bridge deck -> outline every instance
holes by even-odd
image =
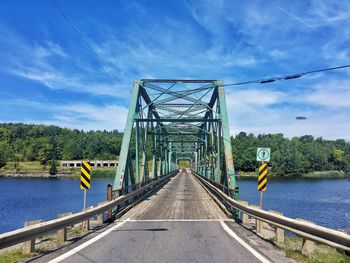
[[[62,255],[62,258],[54,262],[76,263],[93,262],[150,262],[154,263],[169,262],[196,262],[207,263],[218,262],[257,263],[262,261],[257,258],[257,251],[251,252],[234,235],[227,233],[226,227],[237,233],[246,233],[242,236],[250,237],[244,241],[252,247],[261,247],[265,254],[271,255],[268,261],[265,257],[264,262],[293,262],[279,252],[275,252],[272,245],[263,241],[245,229],[241,228],[231,220],[229,220],[194,177],[190,174],[178,174],[159,191],[133,208],[107,230],[82,244],[82,248],[75,248]],[[38,260],[37,262],[47,262],[56,255],[49,255]]]
[[[167,185],[154,195],[141,203],[129,212],[124,215],[122,219],[128,218],[138,220],[161,219],[227,219],[227,217],[203,188],[191,174],[184,174],[180,173],[173,178],[171,180]]]

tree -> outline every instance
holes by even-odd
[[[51,166],[49,172],[50,175],[56,175],[57,173],[56,160],[52,159],[51,162]]]
[[[8,145],[6,143],[2,142],[0,144],[0,168],[4,167],[6,165],[7,161],[6,159],[7,155]]]

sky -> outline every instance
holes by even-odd
[[[278,76],[341,65],[350,64],[350,1],[291,1],[173,0],[119,0],[111,1],[79,0],[33,1],[21,0],[2,0],[0,6],[0,122],[15,122],[57,125],[63,127],[91,130],[124,130],[133,80],[144,78],[209,79],[223,80],[225,84]],[[287,80],[266,84],[254,84],[226,87],[230,131],[233,136],[241,131],[254,134],[283,133],[287,137],[309,134],[328,139],[344,138],[350,141],[350,69],[308,75],[294,80]],[[306,116],[307,120],[296,120],[295,116]]]

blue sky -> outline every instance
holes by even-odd
[[[53,124],[65,127],[83,129],[114,129],[123,130],[128,109],[129,98],[133,80],[144,78],[175,78],[218,79],[228,83],[258,79],[350,63],[350,2],[344,1],[198,1],[170,1],[146,0],[132,1],[56,0],[59,5],[88,43],[93,52],[82,42],[56,8],[52,1],[5,1],[0,1],[0,122],[16,122]],[[231,134],[235,134],[241,131],[260,133],[283,133],[288,137],[310,134],[330,139],[339,138],[350,139],[350,70],[341,70],[332,72],[305,76],[299,79],[265,84],[254,84],[226,88]],[[113,73],[109,73],[95,57],[94,51]],[[307,116],[305,121],[296,121],[295,116]]]

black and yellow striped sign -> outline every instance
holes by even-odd
[[[262,163],[259,167],[258,172],[259,170],[258,183],[258,188],[257,186],[258,191],[266,191],[267,179],[267,163]]]
[[[91,167],[89,163],[85,161],[82,162],[81,171],[81,175],[80,179],[81,179],[80,187],[82,190],[89,189],[90,189],[91,170]]]

